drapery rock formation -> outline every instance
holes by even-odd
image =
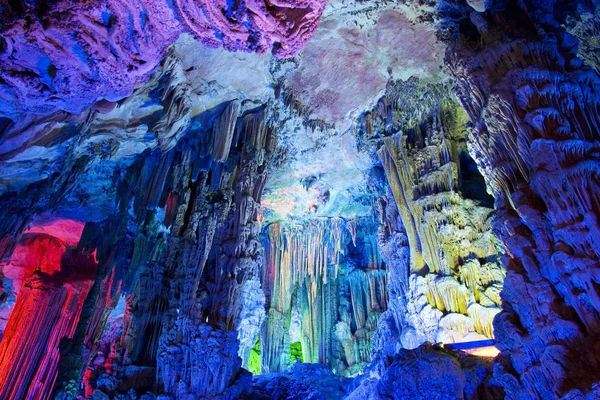
[[[0,399],[326,399],[330,398],[569,399],[598,398],[598,286],[596,147],[599,120],[598,29],[599,4],[591,0],[564,2],[529,0],[360,1],[310,0],[76,2],[62,0],[49,2],[2,2],[0,18]]]

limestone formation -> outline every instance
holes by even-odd
[[[393,0],[187,0],[0,1],[0,399],[118,400],[265,399],[590,399],[600,398],[600,299],[597,158],[600,126],[599,27],[600,4],[596,1],[488,0],[397,1]]]
[[[508,273],[502,294],[503,310],[494,322],[500,355],[495,371],[496,377],[501,380],[509,398],[546,398],[594,396],[598,379],[597,318],[598,313],[596,264],[598,259],[595,237],[597,228],[595,199],[597,195],[595,147],[598,131],[598,75],[577,58],[576,40],[561,28],[558,20],[541,16],[544,11],[565,17],[558,4],[531,1],[519,5],[503,3],[492,16],[477,15],[472,18],[474,36],[454,41],[446,61],[455,79],[457,96],[470,118],[470,149],[495,197],[497,213],[493,227],[508,251],[503,258]],[[477,40],[481,45],[474,47],[472,40]]]
[[[401,347],[413,348],[427,341],[432,343],[476,340],[483,337],[493,338],[492,317],[500,311],[501,302],[498,295],[505,274],[498,262],[498,250],[490,226],[491,213],[483,187],[469,168],[470,159],[465,146],[466,133],[460,125],[463,118],[456,104],[449,98],[445,86],[433,86],[415,80],[404,83],[399,82],[388,85],[386,96],[380,99],[377,107],[363,116],[362,134],[365,145],[376,148],[392,195],[380,200],[387,204],[382,213],[387,229],[383,229],[379,237],[386,264],[390,265],[390,301],[392,314],[384,317],[395,325]],[[425,104],[414,105],[408,95],[420,94]]]

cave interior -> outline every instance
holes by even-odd
[[[236,399],[351,400],[600,399],[600,0],[0,0],[0,400],[149,400]]]

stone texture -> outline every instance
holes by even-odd
[[[259,400],[276,399],[292,399],[299,400],[310,399],[315,400],[339,398],[345,398],[352,388],[352,380],[348,378],[344,378],[334,375],[326,366],[319,364],[308,364],[296,363],[283,373],[275,374],[261,375],[253,379],[253,384],[251,398]]]
[[[406,79],[412,76],[423,78],[439,77],[444,45],[435,38],[435,29],[425,24],[414,24],[399,10],[384,10],[367,13],[356,11],[334,18],[325,18],[314,38],[306,46],[298,58],[298,68],[285,83],[285,90],[294,98],[307,105],[317,118],[332,121],[338,124],[340,129],[346,129],[349,125],[349,117],[356,117],[379,97],[384,90],[390,75],[396,79]],[[403,38],[403,45],[399,47],[395,45],[399,37]],[[354,24],[348,24],[352,17],[357,19]]]
[[[473,35],[454,40],[446,62],[455,79],[457,96],[471,119],[471,150],[496,200],[495,232],[508,248],[503,260],[508,272],[502,294],[503,310],[494,322],[497,341],[501,354],[495,367],[495,375],[502,383],[509,398],[558,398],[576,392],[583,396],[593,393],[596,382],[598,312],[595,265],[599,256],[593,239],[597,230],[595,199],[597,195],[596,180],[595,142],[597,134],[599,77],[576,57],[577,42],[565,32],[556,18],[565,18],[570,11],[557,3],[528,1],[518,5],[501,1],[490,15],[472,16]],[[473,40],[481,44],[474,47]]]
[[[78,113],[98,100],[116,101],[130,94],[135,85],[147,79],[159,62],[167,46],[174,42],[181,33],[190,32],[205,45],[211,47],[224,47],[230,51],[252,51],[263,53],[273,48],[274,55],[285,57],[293,56],[313,34],[325,5],[323,0],[278,1],[275,5],[261,0],[230,3],[223,0],[201,1],[176,0],[172,2],[164,0],[140,0],[125,3],[117,1],[94,1],[82,3],[68,0],[48,3],[4,5],[1,24],[0,70],[4,78],[0,87],[1,116],[13,119],[21,114],[30,112],[48,114],[60,110]]]

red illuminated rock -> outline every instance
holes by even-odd
[[[40,236],[30,241],[30,245],[25,247],[32,252],[19,251],[20,258],[29,255],[28,261],[31,266],[38,262],[38,266],[26,279],[18,295],[17,301],[9,320],[0,345],[0,398],[12,399],[27,398],[47,398],[51,393],[56,377],[60,354],[59,345],[62,339],[72,337],[75,332],[84,301],[93,283],[96,267],[96,263],[92,255],[86,255],[68,248],[57,239],[46,236]],[[50,257],[42,255],[46,249]]]

